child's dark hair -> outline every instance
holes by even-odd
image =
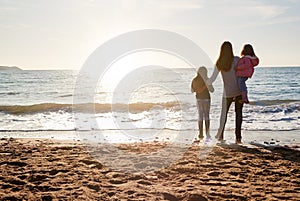
[[[250,44],[246,44],[246,46],[245,44],[241,53],[241,56],[246,56],[247,55],[251,56],[255,56],[255,54],[253,48]]]

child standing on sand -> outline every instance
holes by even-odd
[[[243,49],[241,53],[242,58],[239,60],[236,69],[236,75],[238,78],[238,84],[239,88],[242,93],[242,98],[241,103],[249,103],[248,97],[248,93],[246,83],[247,79],[252,77],[252,76],[254,72],[254,67],[258,65],[259,64],[259,60],[256,56],[254,52],[253,48],[250,44],[246,44]]]
[[[210,123],[209,112],[210,114],[210,107],[211,101],[209,92],[213,92],[214,90],[213,86],[211,85],[206,85],[205,81],[208,79],[207,74],[207,69],[204,67],[200,67],[197,72],[197,73],[196,77],[192,80],[191,86],[191,90],[192,92],[196,92],[196,96],[198,112],[198,120],[199,134],[198,136],[201,141],[204,138],[203,133],[203,119],[205,122],[206,135],[206,139],[208,142],[211,138],[209,131]]]

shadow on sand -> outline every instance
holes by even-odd
[[[255,154],[260,156],[268,160],[271,159],[282,159],[287,160],[293,162],[300,163],[300,151],[294,148],[289,147],[285,145],[265,145],[260,143],[252,142],[249,144],[218,144],[220,147],[228,149],[233,149],[240,152]]]

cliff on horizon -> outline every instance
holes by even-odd
[[[23,70],[21,68],[14,66],[11,67],[7,66],[0,66],[0,70]]]

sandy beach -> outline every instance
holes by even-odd
[[[206,157],[199,157],[206,147],[194,142],[180,159],[172,163],[167,167],[162,167],[150,172],[130,173],[111,169],[90,155],[88,150],[79,141],[63,141],[44,139],[25,139],[1,138],[0,163],[1,170],[0,183],[0,200],[169,200],[198,201],[213,200],[300,200],[300,153],[297,149],[285,146],[259,146],[246,144],[242,145],[228,144],[218,144],[212,147]],[[121,149],[133,153],[140,154],[154,152],[166,146],[163,142],[153,142],[151,143],[143,143],[121,144],[117,146]],[[115,158],[116,162],[122,158]]]

